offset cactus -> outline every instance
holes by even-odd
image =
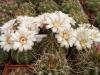
[[[27,64],[31,63],[31,62],[36,60],[38,55],[38,52],[35,45],[32,50],[31,50],[20,52],[12,50],[11,52],[11,56],[12,60],[19,64]]]
[[[67,61],[65,57],[65,55],[61,54],[57,52],[57,53],[54,54],[46,53],[40,57],[41,58],[37,60],[35,66],[34,64],[35,68],[34,66],[34,71],[35,71],[37,75],[69,75],[70,73],[69,69],[71,68],[69,67]]]
[[[6,51],[5,53],[1,48],[0,51],[0,64],[6,63],[4,62],[8,59],[8,55]]]

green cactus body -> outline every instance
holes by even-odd
[[[33,47],[33,49],[32,50],[24,51],[20,52],[12,50],[11,52],[11,56],[12,60],[19,64],[27,64],[31,63],[31,62],[36,60],[38,55],[38,51],[35,50],[37,50],[36,47],[37,46]]]
[[[54,34],[50,33],[52,34],[50,34],[40,42],[40,44],[38,50],[42,52],[43,53],[51,53],[62,52],[60,53],[65,52],[66,49],[62,47],[60,47],[60,46],[56,39]]]
[[[0,64],[6,63],[5,62],[8,58],[8,54],[1,49],[0,50]]]

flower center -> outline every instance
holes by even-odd
[[[27,42],[27,38],[25,36],[21,36],[19,39],[19,41],[21,44],[25,44]]]
[[[27,28],[29,29],[27,30],[32,31],[32,28],[30,27]]]
[[[61,33],[61,36],[65,39],[67,40],[69,37],[69,33],[68,32],[65,32]]]
[[[6,41],[8,44],[11,43],[10,38],[11,37],[7,37],[6,40]]]
[[[61,25],[60,24],[59,20],[55,20],[53,23],[53,26],[57,28]]]
[[[79,38],[78,38],[80,42],[81,45],[85,45],[87,43],[88,37],[86,33],[87,32],[79,32],[78,35]]]
[[[83,40],[80,41],[80,44],[83,45],[87,42],[84,38]]]
[[[96,38],[97,34],[95,32],[92,36],[93,40]]]

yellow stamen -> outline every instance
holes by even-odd
[[[65,32],[61,33],[61,36],[65,38],[67,40],[69,37],[69,33],[68,32]]]
[[[84,38],[84,40],[82,40],[81,39],[80,44],[83,45],[87,42]]]
[[[61,25],[60,24],[59,20],[55,20],[53,23],[53,26],[57,28]]]
[[[27,28],[29,29],[27,30],[32,31],[32,28],[30,27]]]
[[[97,35],[95,32],[92,36],[93,39],[95,39]]]

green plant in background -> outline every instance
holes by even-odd
[[[36,15],[35,6],[30,2],[28,3],[26,2],[22,4],[19,4],[17,10],[13,11],[15,12],[15,16],[20,16],[24,15],[29,16],[35,16]]]
[[[16,9],[17,5],[14,3],[12,4],[0,4],[0,15],[1,13],[0,20],[0,24],[2,24],[7,21],[13,18],[14,17],[14,13]]]
[[[41,14],[47,12],[52,12],[58,10],[62,10],[63,12],[71,14],[71,16],[73,16],[78,23],[88,23],[88,21],[87,17],[84,13],[84,11],[83,11],[81,6],[78,0],[58,0],[60,1],[54,0],[13,0],[13,2],[11,4],[3,3],[1,4],[0,8],[0,12],[3,14],[8,15],[4,18],[3,16],[0,20],[1,22],[1,24],[10,19],[17,16],[22,15],[26,15],[33,16]],[[8,2],[10,3],[10,1]]]
[[[37,7],[39,14],[47,12],[52,12],[56,10],[59,10],[59,5],[55,2],[52,0],[41,0],[39,3],[38,7]]]
[[[69,75],[70,73],[69,69],[71,68],[69,67],[66,59],[64,54],[59,54],[59,52],[58,52],[54,54],[50,53],[45,53],[42,55],[41,55],[40,59],[37,60],[35,65],[33,66],[35,67],[34,72],[36,72],[36,74],[41,75]]]
[[[89,23],[88,20],[88,18],[84,12],[81,5],[80,4],[79,0],[63,0],[61,7],[63,12],[68,13],[72,16],[73,16],[76,21],[76,22],[81,23]]]
[[[27,16],[35,16],[36,15],[35,6],[30,2],[28,2],[24,1],[26,2],[20,1],[15,0],[13,3],[9,4],[5,3],[1,3],[0,6],[0,12],[1,16],[0,20],[0,24],[2,24],[7,21],[18,16],[26,15]],[[22,2],[22,4],[19,3]]]
[[[100,28],[100,0],[86,0],[86,3],[88,7],[88,9],[92,11],[93,15],[94,15],[96,20],[95,25]],[[90,13],[91,15],[91,12]]]

